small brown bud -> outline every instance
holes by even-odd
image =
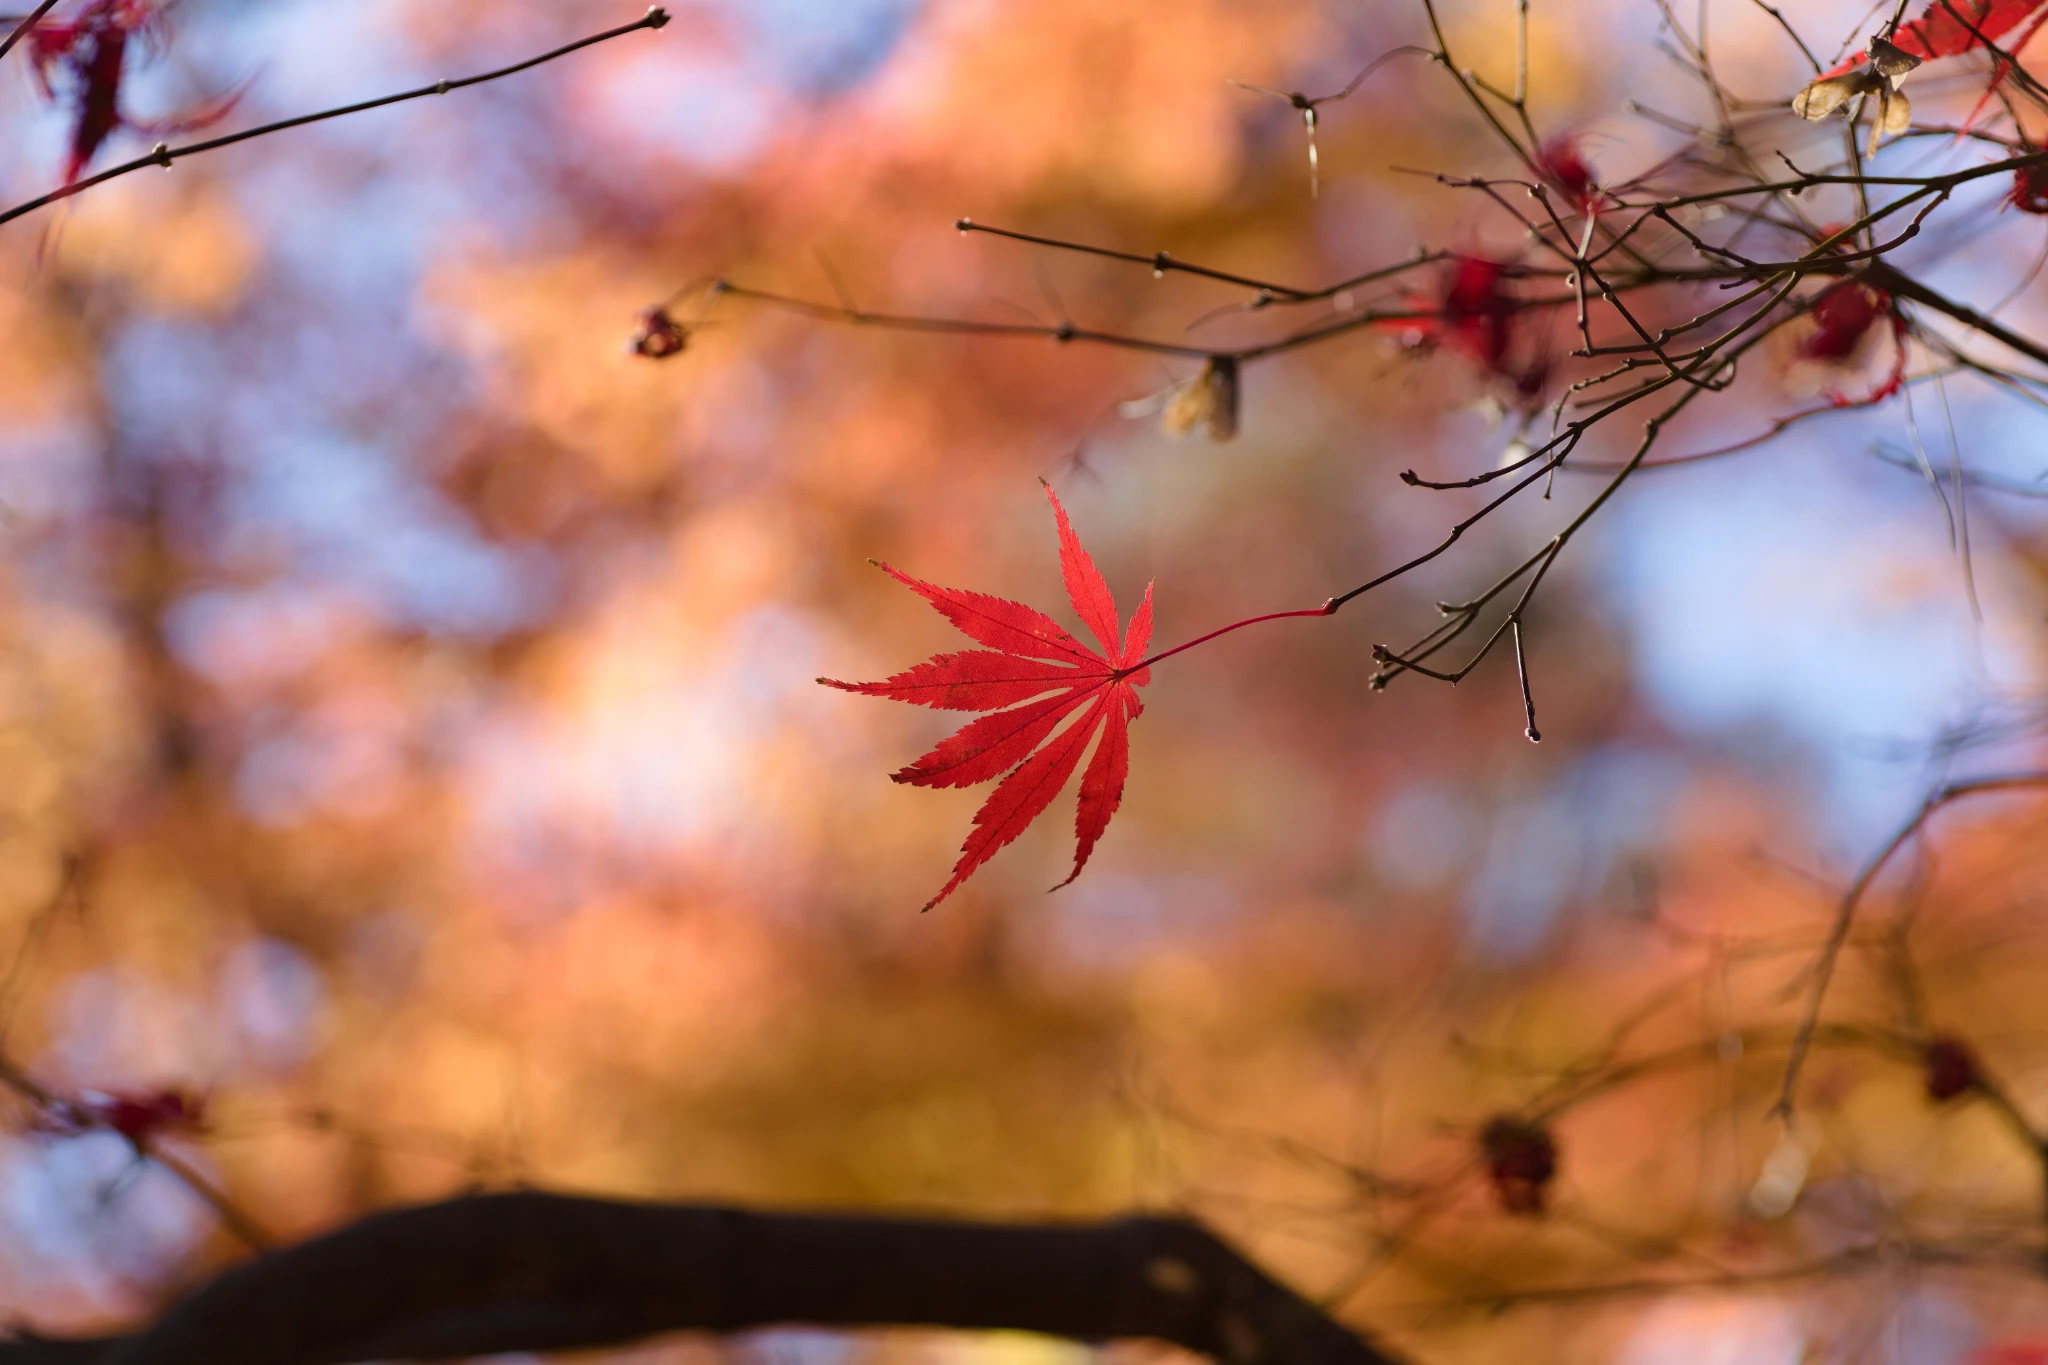
[[[1535,1217],[1545,1212],[1547,1191],[1557,1172],[1558,1151],[1554,1137],[1544,1126],[1502,1114],[1488,1121],[1478,1138],[1493,1189],[1503,1211],[1513,1215]]]
[[[1980,1082],[1976,1059],[1970,1047],[1960,1039],[1948,1036],[1938,1036],[1928,1042],[1923,1053],[1923,1069],[1925,1090],[1930,1100],[1936,1103],[1946,1102],[1976,1088]]]

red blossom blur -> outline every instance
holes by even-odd
[[[1597,215],[1603,199],[1594,180],[1591,168],[1585,157],[1581,140],[1577,135],[1565,134],[1546,142],[1537,153],[1536,164],[1548,185],[1562,193],[1572,208],[1589,218]]]
[[[1545,1212],[1548,1191],[1557,1171],[1558,1151],[1554,1136],[1542,1125],[1502,1115],[1491,1119],[1480,1133],[1480,1148],[1487,1165],[1488,1177],[1502,1211],[1519,1216],[1536,1216]]]
[[[1401,331],[1407,344],[1422,348],[1446,346],[1474,362],[1490,376],[1506,382],[1524,403],[1537,397],[1548,380],[1552,366],[1539,338],[1528,325],[1528,307],[1510,287],[1518,271],[1509,263],[1476,255],[1460,255],[1454,258],[1437,295],[1411,295],[1410,306],[1434,314],[1404,323]]]
[[[112,1131],[139,1146],[165,1133],[197,1134],[205,1129],[205,1102],[203,1097],[181,1088],[165,1088],[151,1091],[133,1092],[84,1091],[74,1098],[55,1101],[39,1124],[43,1131],[60,1136],[77,1136],[96,1131]]]
[[[1902,387],[1907,356],[1905,323],[1889,293],[1854,279],[1846,279],[1830,285],[1815,296],[1805,315],[1793,323],[1791,359],[1795,366],[1819,372],[1821,391],[1837,406],[1868,406],[1890,397]],[[1871,368],[1887,333],[1891,349],[1889,363],[1868,393],[1853,397],[1852,388]]]
[[[2036,163],[2020,167],[2014,171],[2013,185],[2006,198],[2006,203],[2029,214],[2048,214],[2048,163]]]

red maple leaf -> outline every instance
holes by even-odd
[[[978,811],[950,880],[923,908],[937,904],[1047,809],[1074,771],[1092,738],[1102,735],[1081,781],[1076,823],[1077,849],[1073,870],[1060,887],[1077,877],[1120,804],[1129,764],[1129,723],[1143,711],[1135,689],[1150,682],[1150,668],[1141,668],[1152,630],[1151,585],[1119,640],[1118,613],[1110,592],[1049,485],[1046,490],[1056,515],[1064,580],[1074,609],[1102,647],[1092,650],[1043,613],[1016,601],[923,583],[883,563],[880,568],[926,599],[962,632],[989,649],[940,655],[880,682],[852,683],[820,678],[819,682],[842,690],[945,709],[986,712],[892,777],[896,782],[939,787],[975,785],[1002,776],[1003,780]],[[1061,721],[1078,712],[1079,719],[1054,736]]]
[[[1987,43],[2014,54],[2023,49],[2048,18],[2041,0],[1932,0],[1925,11],[1891,38],[1892,45],[1910,56],[1926,60],[1961,54]],[[2010,64],[2002,54],[1994,59],[1992,78],[1985,92],[1962,124],[1964,131],[1971,129],[2009,73]],[[2006,36],[2037,10],[2041,11],[2025,29],[2007,43]]]
[[[188,131],[213,122],[227,114],[243,93],[240,89],[165,120],[137,121],[121,108],[121,84],[127,71],[131,39],[157,37],[162,31],[165,0],[90,0],[73,19],[40,23],[29,36],[29,55],[44,97],[73,104],[74,122],[64,178],[66,187],[75,184],[96,152],[118,128],[125,126],[158,136]]]
[[[1986,42],[2016,52],[2040,25],[2039,21],[2009,47],[2000,41],[2043,6],[2043,0],[1930,0],[1915,19],[1900,26],[1886,38],[1892,48],[1919,63],[1963,54]],[[1856,51],[1820,75],[1823,80],[1849,72],[1870,58],[1868,49]]]

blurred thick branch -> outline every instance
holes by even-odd
[[[77,1340],[23,1336],[0,1342],[0,1365],[331,1365],[381,1359],[438,1360],[489,1354],[614,1346],[677,1330],[730,1332],[781,1325],[852,1328],[906,1325],[1030,1331],[1085,1341],[1151,1337],[1237,1365],[1395,1365],[1396,1359],[1259,1270],[1197,1222],[1139,1216],[1091,1224],[990,1224],[850,1215],[762,1213],[718,1206],[638,1204],[542,1193],[480,1195],[377,1214],[338,1232],[232,1267],[134,1335]]]

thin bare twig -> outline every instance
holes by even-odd
[[[1794,1038],[1773,1114],[1790,1123],[1793,1117],[1798,1080],[1811,1044],[1834,967],[1851,928],[1860,900],[1897,851],[1918,834],[1935,813],[1952,803],[1973,796],[2048,786],[2048,771],[1997,776],[1947,784],[1931,792],[1917,810],[1861,869],[1839,902],[1829,934],[1811,971],[1812,980],[1805,1011]]]
[[[473,76],[441,80],[419,88],[277,121],[245,130],[174,147],[160,142],[149,154],[112,167],[0,212],[1,225],[152,165],[169,170],[176,161],[300,127],[357,114],[416,99],[444,94],[511,76],[591,47],[642,30],[658,30],[670,22],[667,10],[655,5],[640,20],[597,33],[510,65]]]
[[[4,40],[0,40],[0,60],[4,58],[57,4],[59,0],[42,0],[30,12],[20,18]]]

